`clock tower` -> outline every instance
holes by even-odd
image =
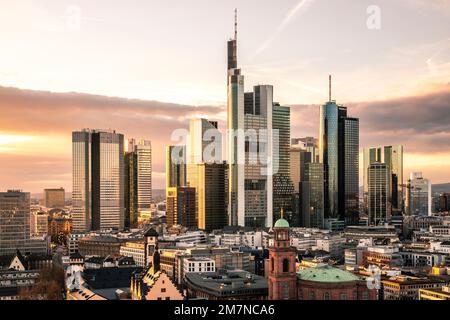
[[[295,268],[296,260],[296,249],[290,246],[289,229],[289,224],[283,217],[283,212],[281,212],[282,218],[277,221],[276,222],[273,229],[274,233],[274,239],[273,246],[269,248],[268,280],[269,292],[269,300],[297,300],[297,277]]]

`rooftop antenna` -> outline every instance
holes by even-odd
[[[234,36],[234,40],[237,40],[237,8],[235,8],[235,20],[234,29],[235,27]]]
[[[333,76],[329,75],[329,100],[331,103],[331,85],[332,77]]]

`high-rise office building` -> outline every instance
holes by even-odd
[[[300,182],[300,205],[301,209],[299,214],[300,218],[300,226],[305,227],[324,228],[324,167],[322,163],[304,163],[304,172],[302,180]]]
[[[52,189],[44,189],[44,206],[48,208],[64,208],[65,204],[65,192],[64,188],[60,187],[62,188]]]
[[[272,173],[266,171],[269,166],[268,158],[273,156],[273,174],[279,173],[279,161],[275,158],[279,157],[279,142],[273,139],[273,87],[270,85],[259,85],[254,87],[253,94],[253,99],[247,98],[245,103],[250,105],[245,108],[252,113],[244,114],[244,125],[245,131],[248,135],[245,142],[245,179],[244,183],[245,197],[245,204],[244,225],[254,227],[271,227],[273,223],[273,177]],[[282,160],[283,170],[287,170],[289,164]],[[253,133],[257,135],[257,139],[251,135]]]
[[[188,164],[188,171],[187,182],[189,187],[195,188],[195,193],[196,201],[195,205],[196,211],[196,220],[198,224],[198,228],[204,230],[209,231],[222,228],[228,225],[227,202],[226,188],[227,180],[227,167],[226,163],[198,163],[198,164]]]
[[[386,163],[374,162],[369,165],[367,169],[368,191],[368,212],[369,224],[374,225],[378,225],[389,220],[391,216],[391,205],[389,201],[390,185],[390,168]]]
[[[125,227],[136,227],[138,218],[139,212],[143,210],[149,210],[152,202],[152,156],[151,141],[141,140],[136,143],[136,139],[130,139],[128,142],[128,150],[125,154],[124,160],[125,162],[125,173],[124,177],[125,185]]]
[[[188,162],[193,164],[205,162],[210,163],[216,162],[217,163],[221,163],[223,158],[222,155],[222,136],[218,128],[218,121],[212,121],[202,118],[191,119],[189,125],[189,142],[187,146]]]
[[[311,155],[311,162],[317,163],[320,162],[320,158],[319,153],[320,150],[318,145],[319,143],[318,139],[313,137],[304,137],[302,138],[292,138],[291,141],[291,148],[293,149],[300,150],[304,150],[310,153]]]
[[[12,254],[19,250],[23,252],[27,246],[30,239],[30,193],[13,190],[9,190],[6,192],[0,192],[0,255]]]
[[[258,164],[249,163],[249,156],[254,157],[256,154],[266,160],[272,155],[272,125],[273,91],[272,86],[264,85],[254,87],[254,92],[244,93],[244,77],[237,65],[237,18],[235,24],[235,33],[234,38],[228,41],[228,73],[227,90],[228,94],[227,113],[228,142],[229,180],[228,193],[228,210],[230,217],[230,224],[242,226],[272,226],[273,216],[272,209],[273,205],[272,192],[273,181],[272,176],[262,173],[260,160]],[[250,141],[244,141],[243,137],[239,138],[239,130],[242,135],[249,129],[259,134],[256,152],[249,152],[252,148]],[[266,130],[266,134],[261,134],[261,129]]]
[[[359,211],[359,120],[356,118],[350,118],[347,114],[347,108],[337,104],[331,100],[331,92],[330,95],[330,101],[320,107],[320,131],[319,144],[320,148],[319,157],[320,162],[324,164],[325,176],[324,192],[325,212],[325,219],[337,219],[344,221],[348,224],[353,224],[357,223]]]
[[[182,186],[186,186],[186,146],[166,146],[166,188],[177,187]],[[172,159],[175,157],[177,159]]]
[[[389,201],[391,205],[393,215],[401,215],[403,210],[403,146],[399,145],[395,145],[393,146],[388,146],[365,148],[363,152],[363,169],[364,201],[367,207],[368,183],[367,169],[371,163],[379,162],[380,163],[385,163],[389,168],[390,172],[389,195]]]
[[[273,109],[273,140],[278,142],[278,148],[274,148],[273,152],[278,152],[278,155],[273,155],[274,163],[274,167],[279,169],[273,176],[273,213],[275,221],[281,218],[281,210],[283,207],[284,213],[284,218],[293,226],[295,226],[297,222],[294,215],[293,208],[293,202],[294,186],[291,180],[290,169],[291,169],[290,162],[290,108],[282,106],[275,102]]]
[[[176,225],[180,225],[185,227],[194,229],[198,228],[198,223],[196,217],[196,201],[195,188],[191,187],[171,187],[167,188],[166,205],[166,210],[167,226],[170,227]]]
[[[432,207],[431,194],[431,181],[422,177],[422,172],[414,172],[411,173],[407,183],[406,211],[408,215],[431,216],[432,214],[431,205]]]
[[[92,230],[111,229],[123,230],[124,226],[124,136],[112,130],[98,130],[82,129],[84,130],[72,133],[73,181],[73,193],[72,197],[73,205],[73,231],[78,232],[84,232]]]

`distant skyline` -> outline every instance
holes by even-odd
[[[83,128],[113,128],[129,137],[152,140],[155,189],[164,187],[164,148],[169,142],[172,129],[187,128],[189,117],[203,116],[218,120],[224,129],[226,118],[226,40],[233,35],[234,8],[238,8],[239,64],[246,79],[246,90],[257,84],[273,84],[275,101],[292,106],[292,137],[317,136],[319,126],[318,105],[328,100],[328,73],[333,75],[332,98],[348,107],[351,115],[360,118],[361,147],[402,143],[405,148],[405,178],[412,171],[421,171],[435,183],[450,182],[450,0],[349,1],[297,0],[279,2],[255,0],[207,1],[137,0],[132,3],[80,0],[75,3],[63,0],[13,1],[1,0],[0,35],[2,42],[0,57],[0,189],[17,188],[37,193],[48,187],[63,187],[71,191],[71,131]],[[380,8],[381,22],[379,31],[367,28],[368,6],[374,4]]]

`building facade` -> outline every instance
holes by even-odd
[[[407,214],[411,215],[426,216],[432,216],[431,186],[431,181],[422,177],[422,172],[412,172],[408,180],[406,190],[407,188],[406,201],[406,210]]]
[[[359,122],[358,118],[350,118],[347,114],[347,108],[337,104],[330,97],[330,101],[320,107],[320,130],[319,143],[320,149],[319,154],[320,158],[320,162],[324,164],[324,213],[325,219],[336,219],[344,221],[348,224],[356,224],[358,219],[359,209]]]
[[[60,188],[56,189],[44,189],[44,206],[48,208],[64,208],[65,204],[65,192],[64,188]]]
[[[110,228],[120,230],[124,229],[124,149],[124,136],[112,130],[98,130],[82,129],[84,130],[72,133],[73,192],[72,196],[73,206],[73,230],[79,232],[83,232]]]
[[[389,200],[390,196],[390,171],[389,166],[384,163],[371,163],[367,169],[368,183],[368,209],[369,223],[372,225],[378,225],[387,221],[391,216],[391,204]]]

